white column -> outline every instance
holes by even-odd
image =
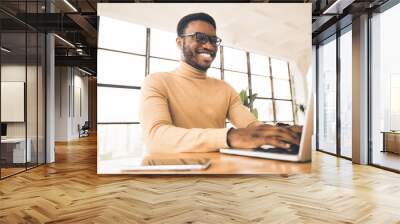
[[[352,83],[352,93],[353,95],[352,106],[352,162],[360,164],[368,164],[368,88],[368,15],[365,14],[353,19],[352,30],[352,70],[353,74]]]
[[[54,34],[50,33],[46,35],[46,163],[50,163],[55,162],[55,146],[54,142],[55,130],[55,45]],[[50,1],[46,1],[46,11],[50,13],[50,12],[54,12],[54,6]]]
[[[46,163],[51,163],[55,161],[55,147],[54,143],[55,127],[55,57],[54,50],[55,46],[54,41],[54,34],[47,34],[46,39],[46,64],[47,62],[46,71],[46,147]]]

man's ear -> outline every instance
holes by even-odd
[[[183,42],[182,39],[183,38],[177,37],[176,40],[177,47],[180,49],[182,49]]]

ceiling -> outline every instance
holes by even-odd
[[[173,1],[155,0],[46,0],[25,1],[15,0],[0,0],[0,21],[3,32],[18,32],[26,27],[45,32],[54,32],[64,39],[75,45],[74,48],[56,37],[56,65],[82,66],[90,69],[95,73],[96,69],[97,27],[97,3],[148,3],[185,2],[177,0]],[[314,44],[335,32],[335,25],[337,21],[344,18],[354,16],[360,13],[377,7],[388,0],[250,0],[246,1],[234,0],[230,2],[242,3],[311,3],[312,16],[308,17],[311,23],[305,24],[305,28],[311,24],[311,33]],[[254,48],[252,40],[260,43],[263,39],[269,41],[273,45],[268,47],[269,53],[278,55],[276,52],[283,48],[292,48],[288,41],[299,44],[305,41],[298,34],[274,41],[278,37],[282,37],[283,33],[270,32],[259,30],[251,33],[253,39],[249,40],[247,32],[234,32],[224,38],[224,42],[244,48]],[[300,21],[307,21],[300,19],[292,24],[287,22],[296,17],[297,12],[288,8],[274,15],[286,22],[286,27],[294,32]],[[223,21],[219,26],[224,27],[234,27],[237,22],[247,31],[252,31],[258,23],[250,22],[246,24],[254,24],[247,27],[243,21],[232,18],[222,20],[217,12],[213,14],[217,21]],[[277,24],[271,24],[272,20],[267,21],[271,14],[266,16],[256,12],[253,16],[257,21],[261,21],[269,27],[273,27]],[[175,10],[179,15],[190,10],[179,6],[179,10]],[[216,3],[224,1],[203,0],[190,2]],[[322,14],[329,8],[334,9],[332,13]],[[166,19],[164,25],[166,29],[171,20]],[[242,4],[235,4],[231,7],[238,7]],[[150,5],[154,11],[158,9]],[[335,1],[342,2],[335,5]],[[151,11],[151,15],[156,14]],[[143,16],[149,17],[149,14]]]

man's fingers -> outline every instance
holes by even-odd
[[[290,144],[280,141],[277,139],[266,138],[266,144],[268,145],[272,145],[276,147],[288,149],[290,148]]]
[[[288,135],[294,137],[292,138],[297,138],[298,136],[295,132],[291,131],[288,127],[281,127],[274,126],[270,127],[262,127],[262,129],[261,130],[266,133],[268,132],[270,136],[275,134],[281,136],[280,134],[282,134],[288,136]]]
[[[279,139],[279,140],[294,144],[299,144],[299,140],[296,134],[291,132],[288,130],[281,129],[277,128],[274,128],[276,129],[265,131],[263,133],[263,137],[268,139],[273,138]]]
[[[287,143],[293,144],[300,145],[300,139],[295,139],[287,140],[286,138],[276,137],[275,137],[277,140]]]
[[[287,128],[279,128],[279,130],[278,128],[279,132],[286,136],[290,136],[289,138],[297,139],[298,137],[297,133],[294,132]]]
[[[290,125],[289,129],[294,132],[299,133],[303,132],[302,131],[303,126],[295,125],[291,126]]]

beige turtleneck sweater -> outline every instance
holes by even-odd
[[[172,72],[156,73],[150,75],[146,77],[142,86],[142,91],[140,117],[145,144],[151,153],[201,152],[207,152],[216,151],[220,148],[227,148],[227,132],[229,129],[224,127],[227,118],[236,128],[242,128],[256,125],[259,123],[253,114],[250,113],[247,108],[242,105],[238,93],[226,82],[209,77],[203,72],[194,68],[181,60],[179,68]]]

